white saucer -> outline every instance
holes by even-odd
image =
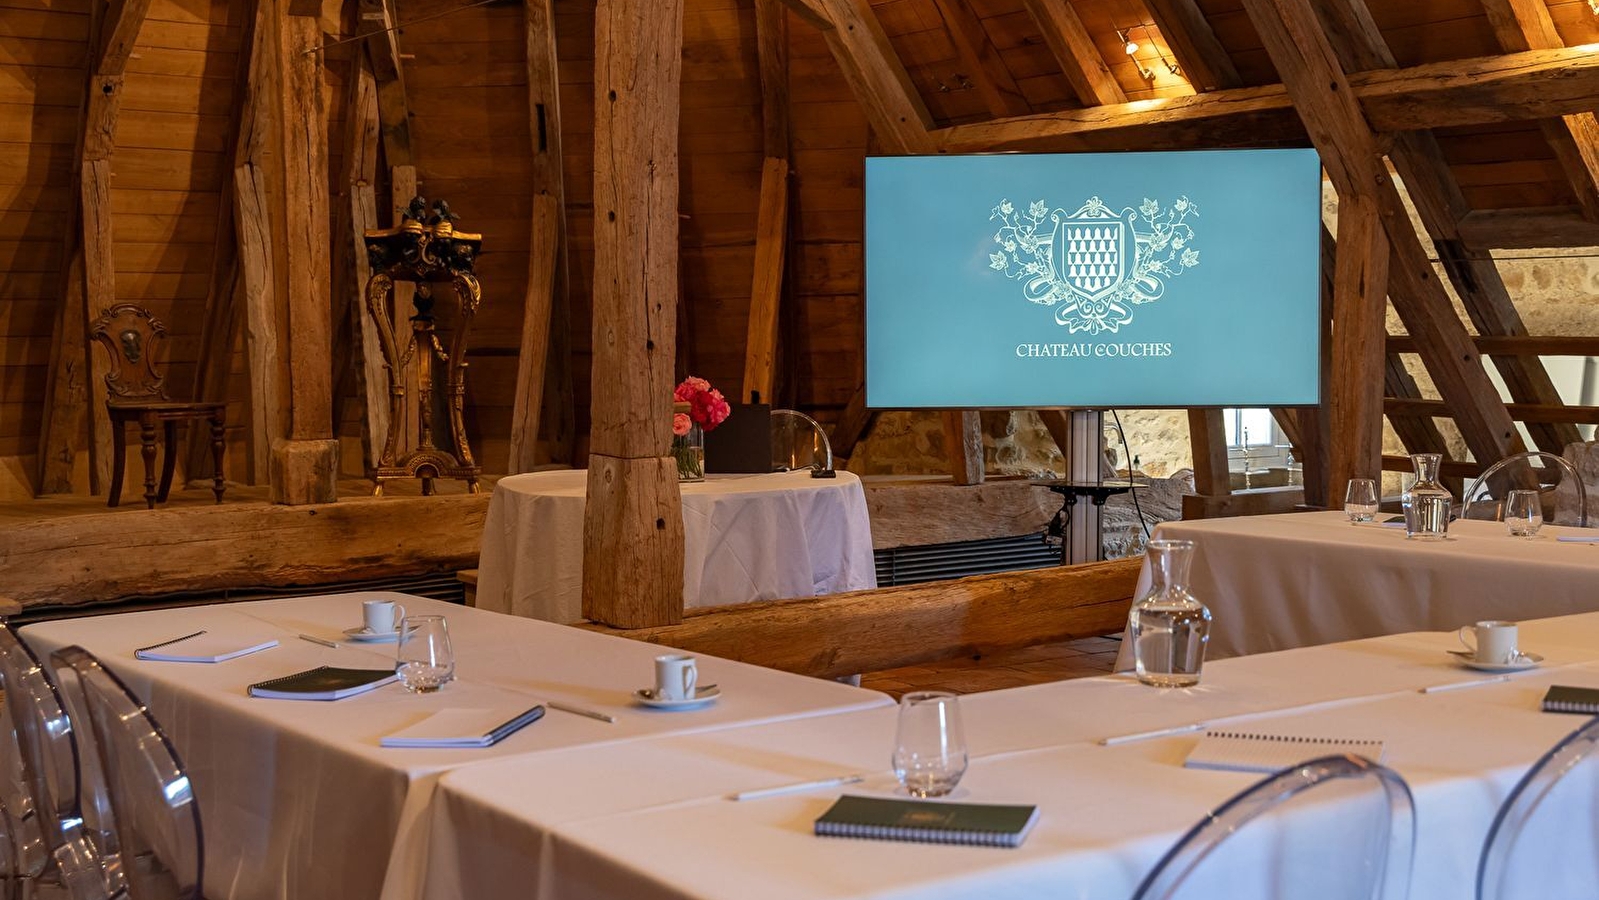
[[[679,700],[654,699],[652,688],[639,689],[634,692],[634,698],[636,702],[652,708],[681,710],[699,708],[713,703],[720,695],[720,689],[716,687],[698,690],[695,697]]]
[[[381,633],[372,632],[363,626],[346,628],[343,632],[350,641],[365,643],[382,643],[397,642],[401,633],[397,630]]]
[[[1524,670],[1536,667],[1543,661],[1543,656],[1534,653],[1519,652],[1516,658],[1510,661],[1502,663],[1479,662],[1471,652],[1463,650],[1449,650],[1450,655],[1454,656],[1462,665],[1477,670],[1491,672],[1511,672]]]

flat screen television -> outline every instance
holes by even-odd
[[[1314,149],[888,157],[867,158],[865,188],[866,403],[873,408],[1181,407],[1314,405],[1320,401],[1320,283],[1321,169]]]

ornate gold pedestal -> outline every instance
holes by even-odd
[[[434,478],[463,478],[472,493],[478,493],[481,468],[474,463],[464,427],[465,352],[468,329],[482,297],[473,269],[482,235],[456,232],[448,206],[440,200],[428,214],[425,199],[413,200],[399,227],[365,232],[365,242],[372,271],[365,290],[367,309],[376,324],[389,379],[390,421],[378,466],[368,471],[375,484],[373,495],[382,496],[384,481],[403,478],[421,478],[423,495],[432,494]],[[406,385],[402,374],[414,356],[417,362],[418,416],[415,449],[396,460],[396,451],[404,419]],[[434,290],[437,285],[450,285],[459,305],[459,321],[447,351],[434,331]],[[397,339],[391,298],[396,280],[416,284],[410,328],[402,346]],[[436,426],[433,399],[436,366],[446,367],[447,428]],[[448,447],[438,447],[435,435],[447,433]]]

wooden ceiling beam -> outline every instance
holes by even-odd
[[[992,115],[1000,118],[1031,113],[1031,108],[980,20],[972,11],[966,0],[934,0],[935,5],[946,26],[960,62],[976,81],[976,88]]]
[[[1185,76],[1197,91],[1202,92],[1241,87],[1243,82],[1229,55],[1216,36],[1208,21],[1194,0],[1144,0],[1145,7]]]
[[[1473,339],[1480,352],[1486,354],[1515,354],[1545,356],[1599,356],[1599,336],[1478,336]],[[1408,335],[1390,335],[1386,341],[1390,353],[1418,353],[1417,341]]]
[[[1521,446],[1520,438],[1466,331],[1411,226],[1408,212],[1382,162],[1381,144],[1362,111],[1361,100],[1339,62],[1309,0],[1244,0],[1244,7],[1288,89],[1341,199],[1369,196],[1383,222],[1393,259],[1388,266],[1396,308],[1410,333],[1420,338],[1424,361],[1445,400],[1455,412],[1462,433],[1477,460],[1496,460]],[[1335,456],[1340,435],[1334,425]],[[1380,407],[1362,413],[1382,415]]]
[[[1054,57],[1083,106],[1126,103],[1126,93],[1114,77],[1069,0],[1024,0],[1024,5],[1040,30]]]
[[[1599,406],[1582,406],[1559,404],[1529,404],[1511,403],[1506,407],[1513,418],[1528,424],[1550,423],[1573,424],[1599,424]],[[1387,397],[1384,401],[1384,407],[1392,414],[1446,418],[1452,418],[1451,408],[1444,402],[1439,400]]]
[[[1568,206],[1489,210],[1472,210],[1458,222],[1458,233],[1465,246],[1478,250],[1501,249],[1540,249],[1599,246],[1599,225],[1586,219],[1578,207]]]
[[[820,28],[855,97],[862,107],[873,129],[892,152],[903,154],[930,153],[935,149],[930,134],[933,120],[867,0],[786,0],[790,8],[808,13],[804,18]]]
[[[1213,91],[1206,94],[1154,99],[944,127],[931,133],[935,150],[947,153],[1029,149],[1049,150],[1136,149],[1203,146],[1222,147],[1300,141],[1306,139],[1285,86],[1278,84]],[[1576,47],[1559,50],[1531,51],[1352,74],[1346,78],[1372,131],[1386,132],[1519,121],[1566,114],[1599,106],[1599,55]]]
[[[1542,132],[1566,175],[1586,219],[1599,222],[1599,121],[1592,112],[1580,112],[1540,122]],[[1507,51],[1562,49],[1565,45],[1556,28],[1545,0],[1481,0],[1500,47]]]

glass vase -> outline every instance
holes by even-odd
[[[1452,495],[1437,481],[1441,463],[1441,455],[1436,453],[1412,454],[1416,480],[1402,496],[1407,539],[1427,541],[1446,540],[1453,505]]]
[[[672,449],[676,462],[679,482],[699,482],[704,480],[704,432],[698,424],[694,422],[685,435],[674,435]]]
[[[1152,576],[1150,589],[1133,603],[1129,616],[1129,633],[1133,644],[1136,675],[1142,683],[1162,687],[1186,687],[1198,684],[1208,642],[1211,614],[1207,607],[1188,591],[1189,572],[1195,547],[1193,541],[1158,539],[1147,544],[1147,560]]]

